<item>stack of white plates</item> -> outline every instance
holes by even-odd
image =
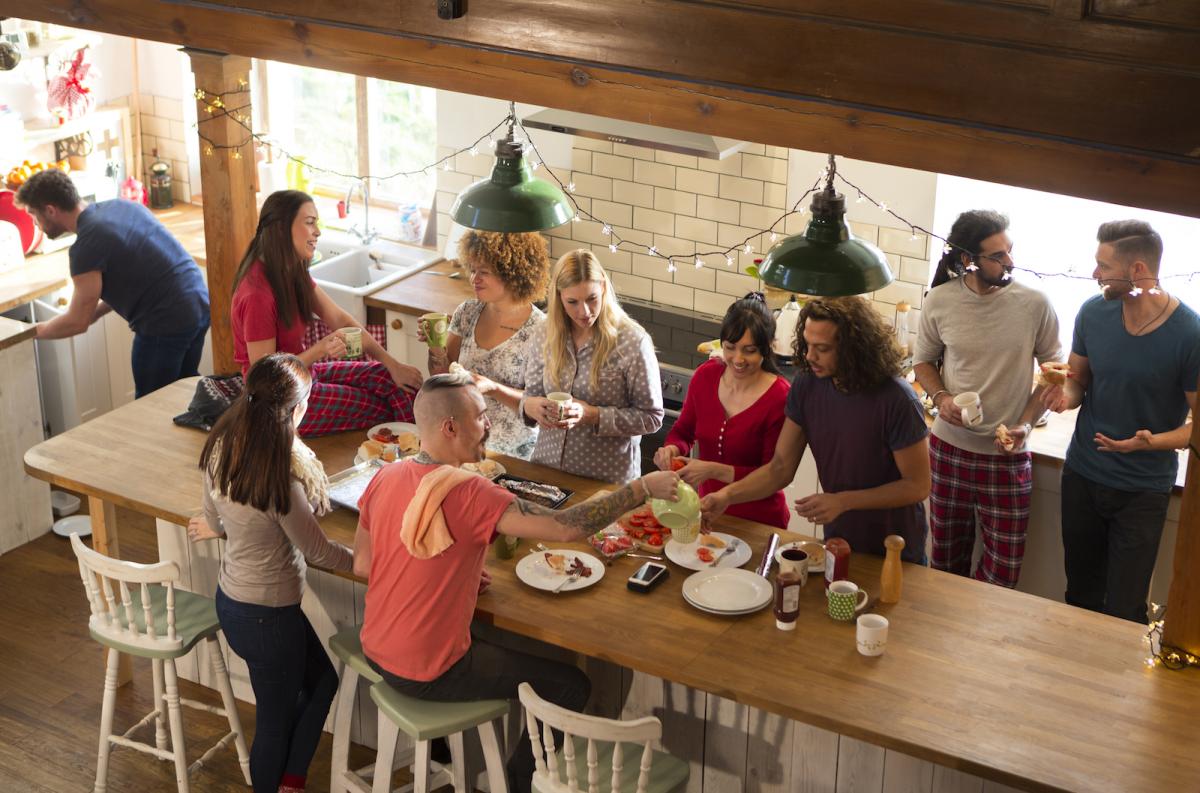
[[[685,579],[682,589],[684,599],[695,608],[708,613],[729,616],[748,614],[758,611],[772,602],[773,594],[771,582],[751,571],[738,568],[717,568],[698,572]]]

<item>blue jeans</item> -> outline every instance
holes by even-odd
[[[284,774],[305,778],[319,741],[323,727],[338,685],[338,677],[319,639],[299,606],[271,607],[235,601],[218,589],[215,598],[217,614],[230,648],[246,662],[256,701],[256,729],[250,755],[251,778],[255,793],[276,793]]]
[[[135,333],[132,349],[131,359],[135,388],[135,397],[140,398],[182,378],[197,375],[209,322],[206,320],[195,328],[180,334],[153,336]]]
[[[1069,604],[1144,624],[1147,620],[1147,599],[1171,492],[1135,492],[1119,490],[1097,483],[1064,466],[1061,481],[1062,528],[1067,582],[1065,600]]]

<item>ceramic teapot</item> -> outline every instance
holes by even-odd
[[[790,359],[794,353],[794,341],[800,317],[801,309],[796,297],[793,293],[788,302],[774,312],[776,323],[775,335],[772,344],[772,351],[781,358]]]

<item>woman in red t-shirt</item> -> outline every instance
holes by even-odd
[[[789,386],[776,367],[770,350],[776,323],[761,294],[754,292],[735,302],[726,313],[721,329],[722,354],[700,366],[691,380],[680,415],[653,460],[664,471],[686,460],[678,474],[704,496],[740,479],[772,459],[784,419]],[[790,516],[782,490],[767,498],[730,507],[729,514],[786,530]],[[698,459],[686,458],[694,443],[698,445]]]
[[[273,352],[287,352],[298,356],[310,370],[314,379],[307,412],[299,429],[301,435],[314,436],[368,427],[387,421],[412,421],[412,398],[424,379],[419,370],[394,360],[365,329],[361,333],[363,353],[374,360],[343,360],[347,348],[341,332],[336,330],[305,349],[302,342],[308,324],[315,315],[332,328],[363,327],[313,282],[307,270],[320,234],[317,210],[310,196],[300,191],[286,190],[272,193],[263,204],[256,233],[242,260],[234,282],[231,315],[235,359],[244,374],[255,361]]]

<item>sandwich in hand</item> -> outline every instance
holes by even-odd
[[[995,435],[996,439],[1006,451],[1013,451],[1015,447],[1015,439],[1008,428],[1003,424],[999,424],[995,431]]]
[[[1069,365],[1065,362],[1046,362],[1041,365],[1041,376],[1044,383],[1048,385],[1064,385],[1070,373]]]

